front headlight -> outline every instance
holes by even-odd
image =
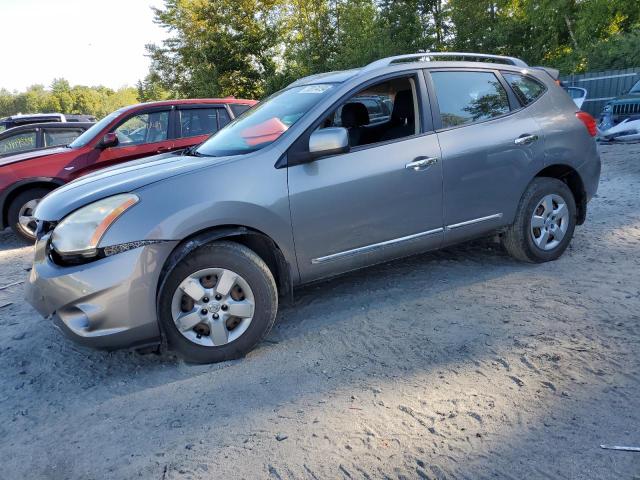
[[[52,234],[51,245],[57,253],[64,256],[69,255],[91,258],[97,254],[98,245],[105,233],[118,217],[140,200],[135,194],[120,194],[100,200],[79,209],[64,218],[55,228]]]
[[[612,112],[613,108],[613,105],[610,103],[609,103],[605,105],[603,110],[605,113],[609,113]]]

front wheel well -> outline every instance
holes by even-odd
[[[577,212],[576,224],[581,225],[585,222],[587,210],[587,196],[582,179],[577,171],[568,165],[557,164],[546,167],[537,174],[536,177],[546,177],[555,178],[561,180],[570,188],[575,200]]]
[[[38,189],[43,188],[52,191],[62,185],[53,181],[52,181],[40,180],[21,184],[18,186],[13,188],[6,196],[2,205],[1,215],[2,215],[0,224],[4,225],[8,225],[8,216],[10,205],[17,196],[26,191],[33,189]]]
[[[159,279],[157,293],[159,293],[167,275],[180,260],[193,251],[202,246],[218,240],[232,241],[243,245],[255,252],[267,265],[276,280],[280,294],[285,295],[292,295],[293,286],[290,268],[282,252],[276,243],[267,235],[257,230],[242,226],[229,225],[231,226],[222,226],[198,232],[186,238],[176,246],[164,265]]]

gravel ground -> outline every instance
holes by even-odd
[[[66,340],[22,300],[22,284],[0,290],[0,479],[91,479],[310,478],[377,478],[640,479],[640,453],[602,450],[599,444],[640,445],[640,145],[602,146],[603,170],[599,195],[591,204],[587,223],[578,229],[569,250],[556,262],[540,265],[519,264],[487,240],[376,267],[298,291],[294,305],[283,308],[269,338],[243,360],[208,366],[187,365],[168,354],[142,356],[130,350],[108,353],[83,349]],[[25,279],[32,253],[6,231],[0,233],[0,286]]]

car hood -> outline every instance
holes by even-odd
[[[70,149],[66,147],[54,147],[50,148],[45,148],[32,151],[7,156],[0,158],[0,167],[11,164],[40,157],[48,156],[60,153],[65,153],[70,151]]]
[[[221,160],[226,157],[195,157],[172,153],[167,153],[144,158],[101,170],[82,177],[55,190],[44,198],[39,204],[35,212],[36,218],[47,221],[58,221],[71,212],[83,206],[106,197],[135,190],[149,184],[157,182],[167,178],[206,167]]]

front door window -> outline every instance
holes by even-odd
[[[159,112],[143,113],[130,118],[116,128],[115,132],[118,138],[119,146],[125,146],[136,145],[166,141],[168,137],[169,111],[161,111]]]
[[[343,103],[327,117],[320,128],[341,127],[348,129],[350,146],[355,147],[409,137],[419,133],[419,111],[414,77],[402,77],[379,83],[363,89]]]

